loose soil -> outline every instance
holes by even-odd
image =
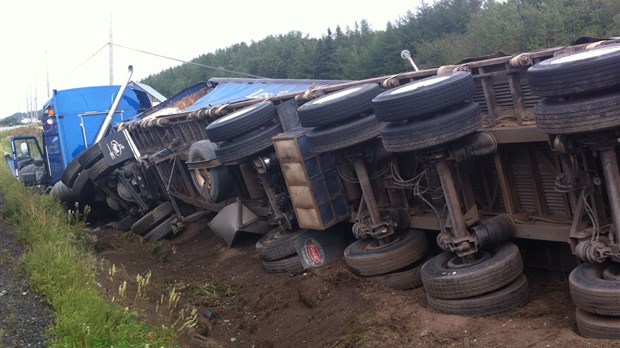
[[[350,273],[342,259],[331,264],[297,276],[264,273],[254,245],[260,236],[246,235],[230,249],[203,224],[191,224],[182,234],[170,240],[156,243],[145,243],[137,236],[108,227],[96,229],[96,248],[102,258],[100,282],[105,296],[138,312],[154,325],[172,325],[182,308],[197,308],[199,320],[196,330],[182,331],[178,344],[188,347],[495,347],[617,347],[619,342],[582,338],[576,334],[574,315],[575,309],[568,290],[567,273],[555,273],[529,268],[525,272],[531,287],[531,299],[527,305],[507,315],[482,318],[471,318],[440,314],[427,307],[423,288],[405,291],[396,291]],[[150,271],[152,276],[145,295],[136,296],[136,274],[143,275]],[[181,296],[175,311],[169,312],[167,300],[173,287]],[[125,297],[119,296],[119,287],[124,281],[128,283]],[[111,276],[112,264],[117,271]]]

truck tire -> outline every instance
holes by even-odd
[[[93,185],[89,185],[91,182],[89,174],[89,169],[80,172],[73,184],[73,187],[70,188],[73,193],[74,201],[81,201],[81,197],[85,196],[85,195],[91,191],[86,189]]]
[[[527,74],[529,86],[533,94],[542,97],[555,97],[586,93],[608,89],[620,85],[620,44],[602,46],[589,50],[579,51],[568,55],[555,57],[539,62],[528,69]]]
[[[63,172],[61,177],[61,181],[68,187],[72,187],[75,181],[82,170],[82,167],[79,161],[79,154],[78,157],[74,158],[67,166]]]
[[[482,125],[482,115],[478,104],[473,102],[465,102],[457,108],[427,119],[410,121],[406,123],[390,123],[381,130],[381,136],[385,149],[391,152],[404,152],[428,148],[446,143],[455,140],[472,133],[479,129]]]
[[[521,275],[505,286],[493,292],[468,298],[452,299],[442,299],[433,297],[427,293],[427,302],[429,307],[439,312],[446,314],[475,317],[480,316],[489,316],[508,313],[515,308],[524,306],[529,301],[529,286],[525,275]]]
[[[473,98],[475,91],[475,85],[471,73],[458,71],[450,74],[433,76],[423,79],[411,82],[384,92],[373,99],[373,107],[376,118],[380,121],[391,122],[416,119],[436,113]]]
[[[229,197],[233,191],[232,180],[227,168],[224,165],[212,168],[195,169],[190,172],[194,186],[203,198],[209,202],[214,203],[218,203]],[[210,161],[216,158],[215,152],[216,144],[208,140],[203,140],[193,143],[189,151],[188,162]]]
[[[344,254],[345,261],[353,273],[362,276],[372,276],[387,273],[401,269],[421,259],[426,253],[428,249],[428,242],[424,233],[419,230],[412,229],[404,233],[395,234],[393,241],[379,246],[377,239],[371,238],[360,239],[351,244],[345,249]]]
[[[305,272],[302,262],[299,256],[297,254],[284,258],[276,260],[262,260],[263,268],[265,272],[270,274],[279,273],[286,273],[294,275],[298,275]]]
[[[201,141],[194,142],[191,146],[188,155],[188,162],[201,161],[209,161],[213,160],[217,158],[215,151],[215,149],[217,146],[213,141],[209,140],[199,140]]]
[[[420,272],[422,266],[429,258],[423,258],[402,269],[381,275],[369,277],[368,279],[376,281],[384,285],[389,288],[396,290],[407,290],[417,288],[423,285]]]
[[[258,240],[255,247],[259,256],[264,260],[275,260],[284,258],[296,254],[295,243],[296,239],[300,236],[303,231],[290,232],[284,231],[278,227],[266,234]]]
[[[208,138],[213,142],[217,142],[228,141],[262,126],[273,122],[277,115],[275,106],[271,102],[263,101],[235,111],[216,120],[208,125],[206,129]]]
[[[620,117],[617,116],[620,112],[620,93],[618,90],[603,94],[591,95],[560,101],[549,99],[544,100],[535,107],[536,125],[543,132],[549,134],[570,134],[588,132],[592,132],[616,127],[620,126]]]
[[[605,316],[587,312],[577,307],[575,317],[579,335],[586,338],[609,339],[620,339],[620,317]]]
[[[144,235],[147,233],[167,218],[174,210],[171,202],[168,201],[161,204],[146,214],[137,221],[131,226],[131,231],[138,235]]]
[[[151,242],[158,241],[166,237],[172,233],[172,229],[171,222],[177,217],[172,216],[168,218],[161,222],[145,235],[144,236],[144,241]]]
[[[489,251],[479,251],[477,261],[469,265],[463,265],[459,256],[447,251],[435,256],[425,263],[421,270],[422,279],[426,293],[433,298],[444,299],[461,299],[492,292],[515,280],[523,271],[523,263],[517,246],[511,243],[504,243]]]
[[[127,216],[123,218],[117,222],[116,227],[119,231],[126,231],[130,230],[132,225],[136,222],[138,221],[138,217],[137,217],[133,215],[127,215]]]
[[[52,188],[50,192],[53,196],[64,202],[72,202],[76,200],[78,198],[74,193],[71,188],[66,185],[61,181],[57,181],[52,187]]]
[[[575,305],[583,310],[587,312],[603,315],[612,316],[620,316],[620,301],[618,301],[620,294],[620,265],[615,263],[594,264],[584,263],[574,268],[569,277],[569,285],[571,296]]]
[[[88,148],[82,152],[81,156],[79,156],[79,161],[81,166],[86,169],[91,167],[93,165],[101,158],[104,156],[98,144],[93,144]]]
[[[233,165],[237,164],[246,158],[252,155],[260,152],[272,146],[272,137],[273,137],[281,133],[281,129],[279,125],[272,125],[251,131],[243,136],[235,139],[229,142],[219,144],[215,151],[217,156],[221,162],[227,165]]]
[[[302,105],[298,110],[298,115],[300,123],[303,127],[319,127],[341,122],[355,117],[361,114],[372,114],[372,99],[380,93],[381,89],[379,85],[375,83],[370,83],[348,88],[333,92],[310,101]]]
[[[306,136],[310,151],[317,153],[323,153],[338,150],[352,146],[374,138],[378,136],[386,123],[378,122],[371,113],[370,115],[362,116],[336,125],[314,128],[309,131]]]
[[[114,167],[110,167],[107,162],[105,158],[102,158],[96,162],[88,169],[89,171],[89,175],[92,181],[94,182],[98,180],[111,173],[114,169]]]

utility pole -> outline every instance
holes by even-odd
[[[45,51],[46,63],[46,82],[47,96],[48,100],[50,98],[50,94],[49,75],[49,62],[48,57],[47,50]]]
[[[31,103],[32,88],[33,87],[29,86],[28,93],[26,100],[26,109],[27,107],[26,114],[26,119],[28,123],[31,113],[31,108],[32,104]],[[23,119],[20,119],[20,123],[22,120]]]
[[[34,92],[33,111],[33,117],[30,122],[31,123],[31,127],[35,127],[36,121],[38,117],[38,88],[37,79],[35,75],[35,85]]]
[[[109,44],[108,42],[109,48],[109,84],[112,85],[114,84],[113,79],[113,43],[112,16],[112,12],[110,9],[109,24]]]

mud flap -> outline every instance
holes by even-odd
[[[256,215],[240,201],[237,201],[224,207],[208,224],[212,231],[225,241],[229,247],[233,244],[238,232],[246,232],[260,234],[264,234],[274,228],[265,221],[262,220]]]
[[[139,159],[139,154],[130,141],[129,133],[125,130],[114,133],[107,136],[97,143],[92,146],[98,145],[100,148],[106,161],[109,166],[115,166],[129,159],[134,158]]]
[[[295,240],[295,249],[302,262],[304,269],[316,268],[333,262],[342,257],[346,245],[343,235],[333,228],[325,230],[308,230],[304,232]]]

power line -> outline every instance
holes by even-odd
[[[266,78],[261,76],[244,73],[223,68],[197,63],[192,61],[188,61],[167,56],[162,55],[155,53],[129,47],[114,43],[109,43],[105,45],[111,44],[111,45],[130,50],[158,57],[180,62],[187,64],[190,64],[202,67],[216,70],[236,74],[256,78]]]
[[[102,50],[109,45],[107,43],[105,44],[90,56],[84,61],[73,69],[67,74],[71,74],[74,72],[79,68],[85,64],[89,61]]]

